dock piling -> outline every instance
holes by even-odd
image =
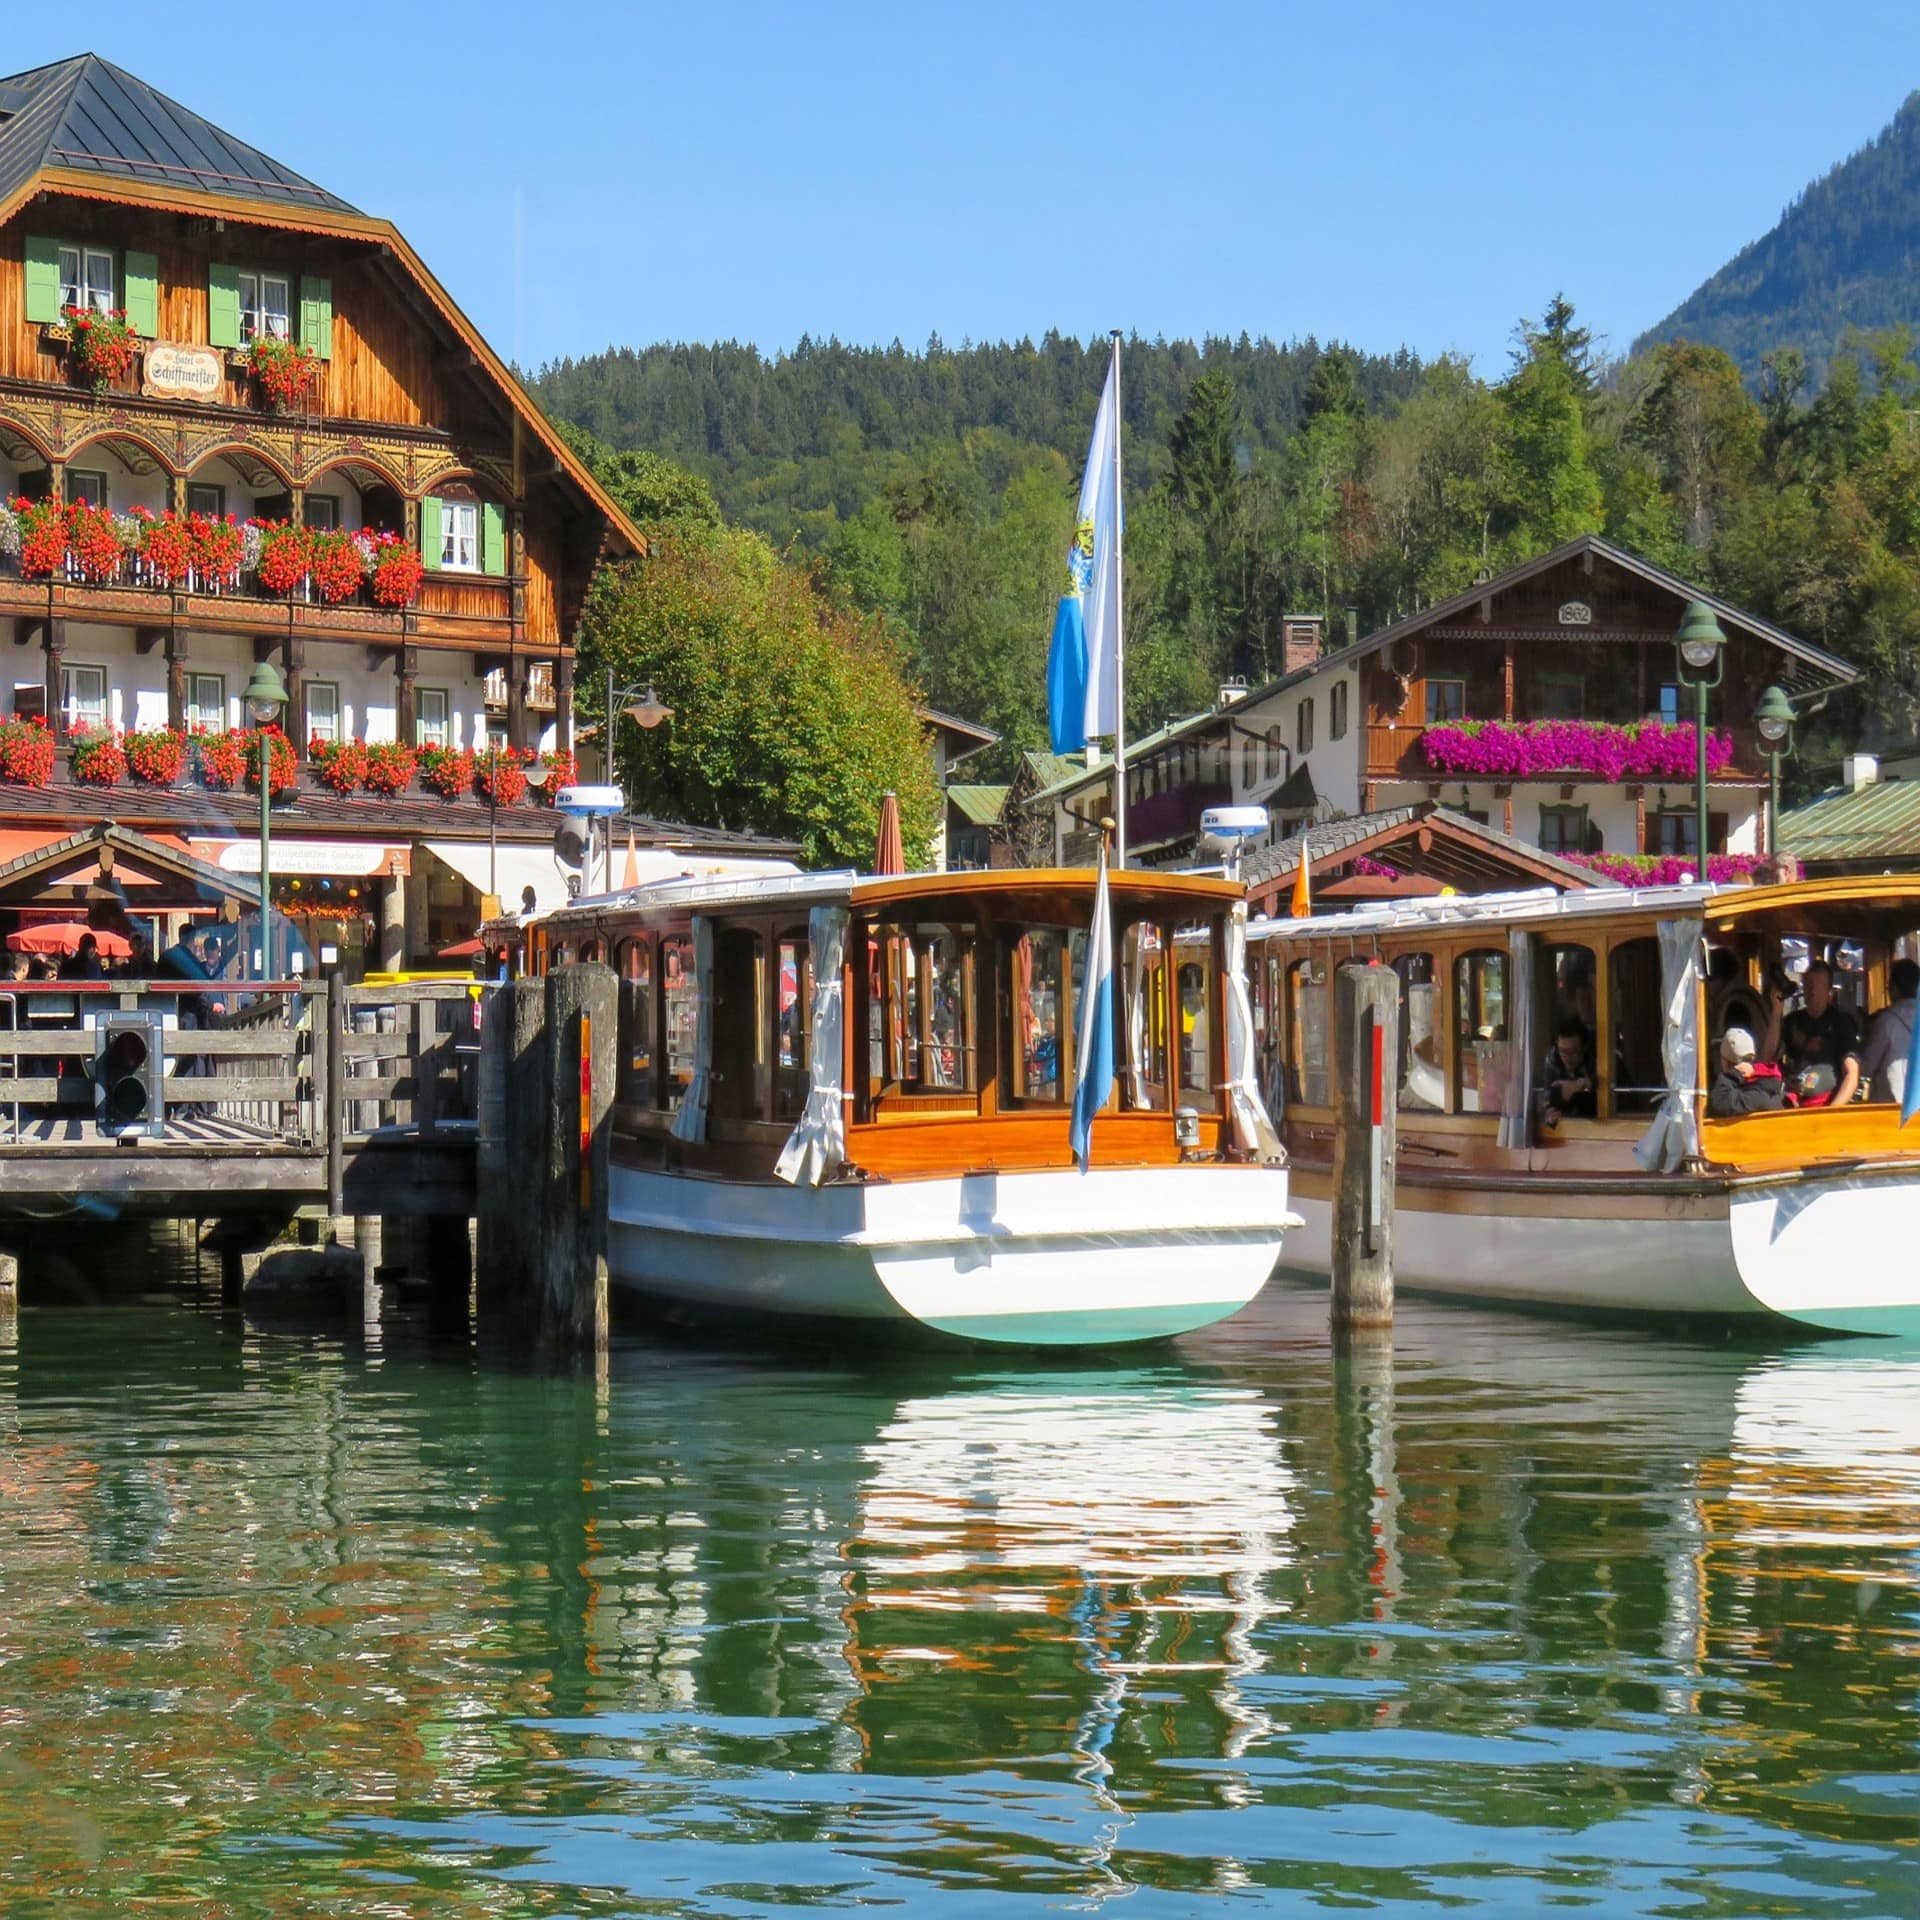
[[[1395,1105],[1398,1082],[1399,978],[1389,967],[1348,963],[1336,969],[1334,985],[1336,1104],[1333,1169],[1331,1313],[1335,1329],[1392,1326],[1394,1301],[1392,1246],[1396,1144]]]
[[[618,981],[611,968],[596,963],[558,966],[547,974],[545,1051],[550,1097],[541,1110],[546,1124],[543,1246],[537,1270],[542,1344],[554,1347],[603,1347],[608,1333],[608,1193],[612,1104],[617,1063]]]

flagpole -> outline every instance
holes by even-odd
[[[1121,329],[1111,330],[1114,397],[1113,446],[1114,474],[1114,659],[1116,709],[1114,810],[1116,864],[1123,869],[1127,863],[1127,780],[1124,675],[1123,601],[1124,597],[1123,542],[1124,509],[1122,487]]]

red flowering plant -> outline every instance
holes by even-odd
[[[118,785],[128,772],[128,756],[112,728],[89,728],[75,731],[68,735],[71,771],[75,780],[85,784],[106,787]]]
[[[309,538],[309,574],[323,600],[331,604],[345,601],[357,593],[365,576],[365,562],[355,538],[351,533],[332,531],[311,531]]]
[[[263,591],[288,596],[299,589],[309,575],[313,538],[309,529],[295,523],[252,520],[247,525],[258,534],[258,555],[255,565],[256,578]]]
[[[35,715],[0,723],[0,778],[13,784],[33,788],[45,788],[50,783],[55,759],[55,738],[43,717]]]
[[[376,533],[363,537],[371,548],[370,567],[373,597],[383,607],[404,607],[410,605],[417,596],[424,578],[425,566],[420,554],[400,536],[390,533]]]
[[[244,734],[230,730],[216,732],[197,732],[191,742],[197,774],[202,783],[210,789],[225,791],[236,788],[247,771]]]
[[[482,795],[501,806],[515,806],[523,800],[527,791],[526,768],[532,756],[508,746],[490,749],[477,757],[477,784]]]
[[[90,308],[68,307],[64,315],[70,370],[97,394],[130,374],[139,349],[139,337],[128,324],[124,310],[101,312]]]
[[[66,550],[66,509],[52,500],[31,501],[18,496],[9,502],[8,511],[13,526],[9,544],[18,554],[19,570],[23,578],[48,578],[64,570]]]
[[[260,786],[261,741],[263,736],[269,743],[269,774],[272,791],[277,793],[293,789],[298,784],[298,762],[292,743],[277,726],[245,731],[240,735],[247,786],[257,792]]]
[[[366,742],[363,781],[368,791],[393,796],[405,791],[414,778],[419,758],[414,748],[398,741]]]
[[[186,740],[184,735],[170,728],[133,730],[125,736],[124,747],[129,768],[136,780],[150,785],[169,786],[179,778],[186,761]]]
[[[288,410],[298,405],[318,383],[322,363],[313,349],[286,340],[260,335],[252,340],[250,354],[251,371],[269,400],[279,409]]]
[[[560,789],[576,784],[577,776],[575,756],[569,750],[557,748],[542,753],[538,756],[540,765],[546,770],[547,779],[539,790],[540,800],[551,806]]]
[[[121,525],[107,509],[93,506],[83,501],[75,501],[66,508],[66,556],[86,579],[97,582],[115,579],[120,571],[125,548]]]
[[[355,792],[367,783],[369,768],[368,747],[352,737],[330,742],[315,735],[308,743],[308,758],[324,784],[333,791],[344,794]]]
[[[147,576],[153,584],[171,586],[185,582],[194,566],[195,542],[192,523],[179,517],[170,510],[157,517],[144,508],[135,507],[132,514],[140,528],[140,550]]]
[[[472,752],[452,746],[428,745],[419,750],[420,777],[427,786],[449,799],[459,798],[473,787],[475,775],[475,757]]]
[[[246,553],[246,530],[231,518],[216,519],[208,516],[194,516],[190,523],[193,547],[193,564],[199,583],[204,589],[221,590],[237,585]]]

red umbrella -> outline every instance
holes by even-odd
[[[449,945],[439,950],[437,957],[444,959],[469,959],[477,956],[485,950],[483,941],[476,936]]]
[[[897,797],[891,789],[883,795],[878,829],[874,871],[875,875],[899,875],[907,872]]]
[[[55,922],[30,926],[7,936],[6,945],[9,951],[70,956],[77,952],[82,938],[91,933],[97,944],[97,950],[103,958],[127,958],[132,952],[130,941],[121,934],[75,922]]]

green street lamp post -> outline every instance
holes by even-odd
[[[604,780],[609,785],[620,784],[615,762],[616,705],[621,702],[620,710],[644,730],[651,731],[673,716],[674,710],[660,701],[651,680],[642,688],[638,682],[616,687],[614,671],[610,668],[606,672],[606,699],[602,749],[605,767]],[[604,883],[607,891],[612,892],[613,822],[609,817],[604,826]]]
[[[259,891],[261,911],[260,980],[272,979],[270,873],[271,736],[268,730],[278,718],[288,699],[287,686],[278,668],[269,660],[256,665],[243,697],[247,710],[255,721],[259,732],[260,834]]]
[[[1764,690],[1755,712],[1755,726],[1769,761],[1770,777],[1766,851],[1771,858],[1779,856],[1780,766],[1782,758],[1791,757],[1794,716],[1789,696],[1776,683]]]
[[[1708,803],[1707,694],[1722,681],[1726,637],[1706,602],[1695,600],[1686,607],[1676,638],[1681,681],[1694,689],[1696,737],[1696,878],[1707,879],[1710,844]]]

